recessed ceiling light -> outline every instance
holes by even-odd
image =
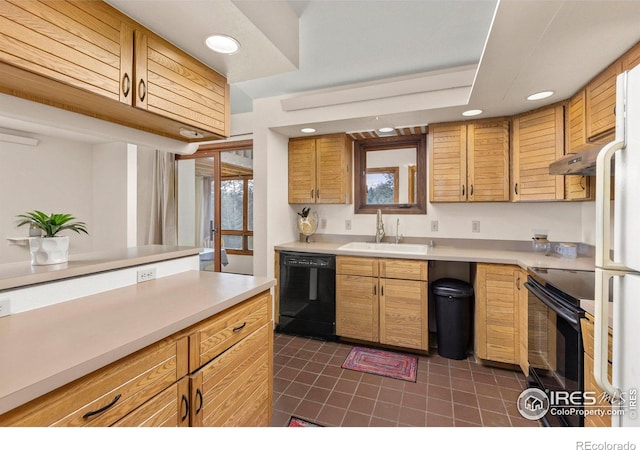
[[[480,114],[484,111],[483,110],[477,109],[471,109],[473,110],[468,110],[463,112],[462,115],[465,116],[475,116]]]
[[[304,133],[312,133],[316,132],[316,129],[314,128],[309,127],[305,128],[302,128],[300,131]]]
[[[527,100],[538,100],[550,97],[554,94],[554,91],[544,91],[532,94],[527,97]]]
[[[217,34],[215,34],[206,38],[205,43],[210,49],[216,52],[229,55],[234,54],[240,49],[240,45],[237,40],[229,36]]]
[[[389,133],[394,131],[394,128],[392,127],[383,127],[378,129],[378,131],[381,133]]]

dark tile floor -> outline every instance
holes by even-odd
[[[420,427],[481,426],[487,427],[538,426],[538,423],[523,418],[516,409],[516,399],[526,386],[524,376],[519,372],[482,366],[470,358],[461,361],[442,358],[433,350],[429,356],[419,356],[417,379],[415,383],[340,368],[353,345],[342,343],[328,342],[276,333],[274,345],[274,412],[272,426],[286,426],[292,415],[326,426],[357,427],[414,426]]]

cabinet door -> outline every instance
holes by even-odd
[[[136,72],[134,106],[190,126],[189,130],[199,132],[204,136],[204,132],[209,132],[219,136],[229,137],[229,87],[224,77],[167,42],[146,31],[135,30],[135,62]]]
[[[351,163],[351,139],[345,135],[336,135],[334,136],[325,136],[316,139],[316,203],[330,203],[338,204],[351,203],[352,182]]]
[[[564,155],[564,106],[556,105],[518,116],[513,119],[513,201],[560,200],[564,199],[564,181],[562,177],[549,174],[549,164]]]
[[[378,278],[347,275],[336,275],[336,332],[338,336],[364,340],[377,343],[379,339],[379,317]]]
[[[627,71],[632,69],[640,63],[640,43],[638,43],[622,56],[622,71]]]
[[[517,268],[509,265],[489,264],[477,264],[475,293],[476,315],[476,351],[479,358],[500,362],[515,364],[519,364],[519,348],[520,344],[517,329],[519,323],[517,306],[518,300],[514,286],[514,272]]]
[[[385,344],[428,351],[427,283],[423,281],[413,281],[382,278],[380,282],[380,342]]]
[[[315,203],[316,175],[316,143],[315,139],[297,139],[289,141],[288,150],[288,202],[291,204],[302,204]]]
[[[0,61],[62,83],[131,105],[132,101],[133,27],[117,11],[103,2],[63,1],[58,0],[43,2],[10,0],[0,2]]]
[[[586,127],[586,119],[585,115],[586,111],[586,91],[582,89],[570,99],[567,106],[566,129],[566,154],[576,153],[587,144]],[[570,200],[589,200],[593,199],[593,192],[591,185],[594,181],[592,177],[578,175],[564,176],[565,184],[565,199]]]
[[[249,427],[268,426],[271,420],[272,390],[272,379],[273,371],[271,354],[273,347],[273,332],[270,322],[248,336],[199,370],[190,377],[191,395],[191,426],[245,426]]]
[[[472,122],[467,125],[468,197],[469,201],[481,202],[486,201],[509,201],[509,121],[503,119],[482,121]]]
[[[611,133],[615,130],[616,81],[616,77],[621,71],[622,66],[620,60],[616,62],[603,71],[586,86],[586,126],[587,138],[591,140],[603,135]]]
[[[336,273],[342,275],[357,275],[367,277],[378,277],[379,273],[379,260],[376,258],[354,257],[344,256],[338,256],[336,259]]]
[[[514,271],[514,280],[517,293],[517,301],[518,329],[517,331],[519,343],[519,350],[518,354],[519,360],[519,364],[525,376],[529,376],[528,349],[528,302],[529,290],[523,285],[527,280],[527,272],[524,270],[519,268]]]
[[[428,141],[430,181],[429,194],[431,202],[463,202],[467,200],[467,158],[466,125],[462,124],[435,124],[429,127]]]
[[[166,389],[120,420],[116,422],[113,426],[120,427],[176,427],[189,425],[189,379],[185,377]]]

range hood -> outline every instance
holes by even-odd
[[[577,153],[569,154],[562,158],[551,163],[549,167],[549,175],[581,175],[596,176],[596,160],[600,150],[608,143],[600,143],[598,144],[587,144],[579,148]]]

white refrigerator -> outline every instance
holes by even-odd
[[[596,286],[595,321],[594,376],[599,385],[611,396],[613,409],[612,426],[640,426],[639,406],[640,376],[640,66],[617,76],[616,127],[615,140],[604,147],[598,155],[596,166]],[[613,343],[612,378],[610,383],[607,375],[608,343],[607,337],[610,313],[612,317]],[[615,181],[614,202],[610,201],[610,191],[612,168]],[[612,295],[613,303],[608,302]]]

